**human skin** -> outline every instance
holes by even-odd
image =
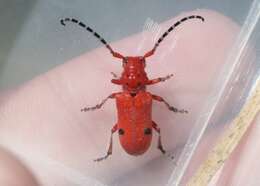
[[[0,165],[1,163],[0,170],[0,181],[1,185],[6,186],[37,186],[38,184],[35,177],[34,176],[30,170],[10,152],[3,148],[0,148]]]
[[[102,47],[86,53],[35,78],[4,95],[1,100],[0,111],[0,143],[24,161],[41,184],[46,185],[97,185],[101,183],[109,185],[117,184],[122,185],[164,185],[175,164],[156,149],[157,136],[155,132],[153,144],[145,154],[137,157],[126,154],[120,146],[116,132],[114,136],[113,154],[107,160],[97,163],[92,160],[106,154],[111,129],[116,122],[116,109],[114,100],[110,100],[99,110],[84,113],[79,111],[86,106],[93,106],[100,102],[111,93],[121,91],[121,87],[110,83],[112,78],[111,71],[119,75],[122,70],[122,62],[112,57],[106,48]],[[187,15],[202,15],[205,19],[205,23],[198,20],[190,20],[181,25],[162,42],[153,57],[147,58],[146,72],[149,78],[163,77],[169,74],[175,74],[172,78],[163,83],[156,84],[148,87],[148,91],[163,97],[172,105],[178,108],[188,110],[190,114],[176,114],[168,110],[163,103],[153,103],[153,119],[161,129],[164,148],[170,153],[177,158],[178,153],[185,143],[199,113],[205,103],[220,70],[239,30],[238,26],[228,18],[218,13],[207,10],[199,10],[185,13],[160,25],[163,32],[176,21]],[[144,32],[111,44],[114,50],[126,56],[135,55],[142,55],[154,46],[154,33]],[[140,42],[145,38],[145,42],[140,46]],[[137,51],[137,46],[141,48]]]

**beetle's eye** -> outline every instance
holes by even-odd
[[[124,131],[121,127],[118,132],[120,136],[121,135],[124,135],[125,132]]]
[[[144,134],[147,135],[151,135],[152,132],[151,128],[145,128],[144,130]]]
[[[127,64],[127,59],[123,59],[123,65],[122,63],[123,67]]]

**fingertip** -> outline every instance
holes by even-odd
[[[0,165],[1,163],[0,170],[0,185],[10,185],[29,186],[35,186],[39,185],[39,184],[34,176],[27,166],[14,155],[10,152],[4,148],[0,147]]]

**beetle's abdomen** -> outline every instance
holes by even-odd
[[[152,107],[152,98],[150,93],[142,91],[133,97],[127,93],[123,93],[117,96],[116,100],[118,113],[118,124],[117,122],[118,127],[120,142],[122,146],[126,152],[132,155],[140,155],[147,151],[151,143],[152,135],[152,121],[151,117]]]

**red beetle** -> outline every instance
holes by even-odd
[[[153,55],[160,43],[172,30],[183,22],[187,20],[196,18],[204,21],[204,18],[198,15],[191,15],[183,18],[170,27],[168,29],[157,41],[152,50],[148,51],[144,56],[124,56],[114,51],[108,43],[97,33],[83,23],[73,18],[66,18],[61,20],[61,24],[65,26],[65,22],[73,22],[90,32],[104,44],[114,57],[122,59],[123,65],[123,71],[120,78],[113,74],[116,79],[111,80],[112,83],[122,86],[123,92],[113,93],[106,98],[99,104],[93,107],[86,107],[80,110],[85,112],[92,110],[100,109],[105,102],[109,99],[116,99],[118,122],[112,127],[109,147],[106,155],[95,160],[96,161],[104,160],[112,154],[112,135],[118,130],[121,145],[128,154],[133,155],[140,155],[146,152],[151,143],[152,135],[152,128],[159,134],[158,141],[158,149],[165,155],[165,151],[162,145],[161,138],[160,129],[156,123],[152,119],[152,101],[155,100],[164,103],[170,111],[182,113],[189,113],[185,109],[180,110],[172,106],[161,97],[157,95],[154,95],[146,90],[146,85],[150,85],[162,82],[172,77],[172,74],[165,77],[161,77],[154,79],[148,79],[146,72],[145,73],[146,58]]]

